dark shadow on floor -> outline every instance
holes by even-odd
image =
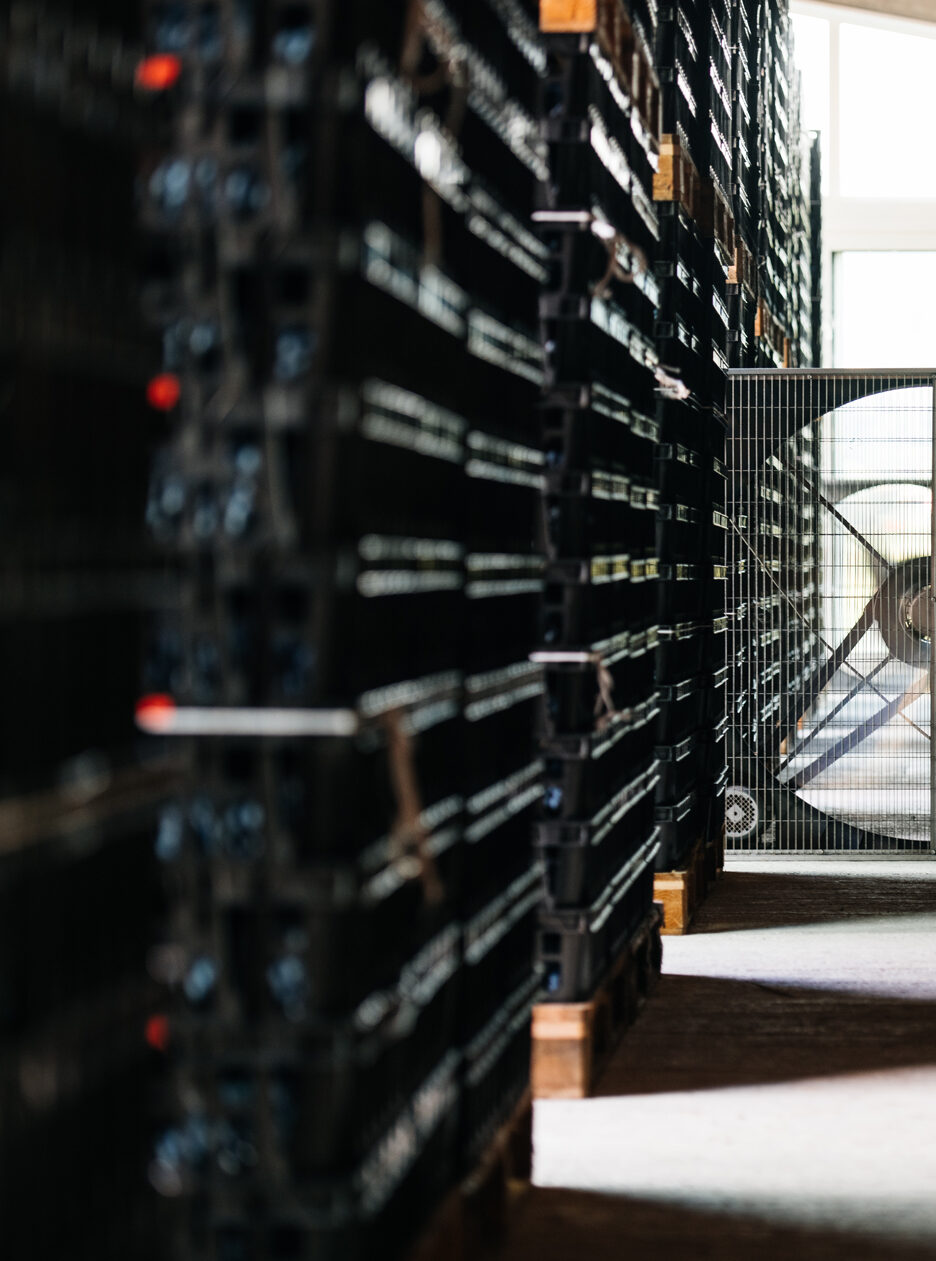
[[[878,1241],[848,1232],[778,1226],[746,1218],[634,1198],[549,1188],[534,1188],[517,1203],[510,1236],[498,1255],[499,1261],[730,1261],[914,1261],[934,1261],[934,1246],[896,1243],[890,1239]]]
[[[600,1080],[598,1095],[630,1095],[773,1083],[817,1077],[936,1064],[936,1003],[745,981],[664,974],[657,989],[612,1056]]]
[[[776,872],[725,872],[714,886],[698,912],[691,931],[709,933],[778,927],[882,916],[936,913],[936,865],[934,861],[934,879],[921,879],[862,875],[846,876]]]

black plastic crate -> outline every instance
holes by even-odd
[[[294,1055],[284,1057],[279,1068],[269,1070],[295,1119],[283,1152],[296,1179],[352,1173],[406,1104],[430,1069],[442,1060],[454,1041],[460,982],[461,929],[453,923],[405,967],[399,985],[369,1000],[370,1018],[308,1025],[297,1039]],[[250,1117],[262,1089],[262,1068],[254,1054],[234,1052],[227,1060],[218,1056],[213,1093],[229,1115]]]
[[[180,375],[183,418],[193,398],[213,398],[228,374],[235,373],[239,382],[237,410],[250,420],[266,415],[281,425],[305,423],[326,377],[352,383],[373,378],[392,383],[467,418],[485,416],[485,427],[497,432],[497,417],[532,416],[543,378],[542,351],[535,327],[536,309],[504,307],[510,289],[499,292],[497,302],[481,300],[453,280],[441,267],[426,267],[413,229],[398,232],[376,218],[320,258],[298,243],[288,243],[271,263],[261,263],[253,256],[226,269],[217,280],[230,312],[229,328],[223,340],[217,318],[208,314],[194,326],[187,310],[167,307],[159,319],[163,334],[163,370]],[[212,404],[199,410],[198,423],[223,417]],[[217,302],[214,286],[204,297],[209,313]],[[418,359],[403,352],[417,341],[423,350]],[[466,350],[472,372],[463,372]]]
[[[466,743],[461,704],[461,679],[455,672],[446,676],[410,681],[381,695],[365,696],[366,714],[350,719],[361,724],[357,735],[325,736],[303,741],[269,737],[203,739],[196,744],[185,793],[163,809],[157,833],[156,854],[166,864],[189,861],[246,866],[268,858],[274,846],[278,855],[299,866],[325,858],[352,858],[392,829],[399,810],[394,779],[394,763],[402,758],[417,783],[424,808],[434,807],[464,791]]]
[[[271,434],[257,417],[253,423],[233,421],[204,435],[199,457],[179,448],[169,450],[153,467],[146,518],[155,540],[183,551],[258,550],[280,542],[284,534],[292,534],[297,548],[307,549],[351,541],[365,534],[412,534],[441,537],[455,525],[460,539],[469,528],[472,484],[463,480],[468,422],[457,414],[391,381],[372,378],[356,386],[329,389],[318,400],[316,424]],[[263,489],[270,484],[278,489],[271,499]],[[400,486],[406,486],[411,494],[401,495]]]
[[[535,831],[535,848],[542,860],[545,873],[545,904],[550,910],[591,905],[612,880],[621,867],[648,838],[654,826],[654,794],[658,787],[660,772],[656,762],[644,763],[641,770],[611,796],[596,815],[586,821],[538,824]]]
[[[604,221],[632,240],[649,254],[658,233],[656,206],[641,179],[635,179],[627,154],[630,147],[629,132],[595,107],[588,124],[582,123],[562,128],[549,146],[550,174],[548,184],[539,187],[537,220],[542,224],[551,212],[580,212],[597,206]],[[607,159],[603,161],[590,139],[590,134]]]
[[[708,460],[702,449],[707,446],[707,435],[699,430],[702,423],[702,414],[687,408],[683,423],[678,426],[669,424],[665,427],[687,437],[689,445],[683,440],[670,440],[662,442],[657,451],[658,477],[661,501],[665,503],[683,503],[694,506],[700,513],[705,508],[705,470]]]
[[[528,861],[527,867],[507,885],[503,885],[491,900],[464,924],[463,935],[464,962],[461,975],[461,993],[459,1013],[459,1035],[461,1046],[471,1042],[517,989],[532,976],[534,961],[534,941],[536,918],[542,895],[542,873],[539,866]]]
[[[537,640],[545,578],[542,558],[536,554],[489,552],[470,552],[466,558],[465,600],[461,611],[462,623],[460,635],[454,639],[465,668],[472,672],[496,671],[506,661],[514,661],[527,655]]]
[[[704,718],[709,682],[705,674],[682,679],[679,683],[657,685],[660,707],[660,713],[657,721],[658,743],[663,744],[673,744],[681,741],[701,726]]]
[[[660,78],[661,130],[664,135],[674,135],[678,136],[697,169],[701,169],[701,158],[705,151],[704,80],[699,62],[691,62],[687,65],[677,64],[669,66],[658,65],[657,70]]]
[[[397,56],[405,34],[404,14],[392,5],[375,12],[367,0],[354,0],[349,4],[326,4],[330,23],[323,22],[322,6],[303,1],[282,5],[273,22],[262,21],[261,15],[239,14],[229,32],[223,29],[218,9],[209,9],[197,23],[186,8],[166,0],[145,0],[144,11],[148,46],[155,51],[182,57],[187,66],[216,70],[222,64],[247,70],[253,65],[268,61],[288,68],[305,66],[315,52],[336,58],[353,52],[365,38]],[[327,31],[330,40],[323,48],[321,39]]]
[[[656,821],[660,844],[660,848],[656,860],[657,871],[680,870],[692,849],[705,829],[707,817],[706,801],[699,794],[698,789],[692,789],[676,803],[656,804]]]
[[[472,1173],[501,1128],[509,1120],[528,1087],[531,1046],[531,1014],[533,1002],[540,985],[539,973],[534,973],[525,979],[485,1026],[463,1050],[459,1148],[461,1172],[466,1175]]]
[[[557,474],[549,478],[543,504],[543,524],[545,549],[550,560],[632,551],[641,554],[653,551],[656,541],[657,490],[650,480],[596,470],[586,473]]]
[[[554,739],[547,742],[542,803],[542,819],[554,821],[565,821],[591,817],[601,810],[619,787],[646,756],[650,725],[657,716],[658,704],[655,694],[635,710],[630,719],[621,718],[602,731],[589,736]]]
[[[531,826],[538,813],[543,793],[541,761],[535,760],[499,781],[493,782],[466,800],[464,843],[464,859],[458,892],[458,901],[462,916],[473,917],[529,867]]]
[[[715,652],[711,630],[711,619],[704,620],[679,622],[659,627],[659,643],[656,651],[655,670],[657,681],[667,683],[693,676],[702,672]]]
[[[541,236],[549,251],[552,272],[549,287],[553,292],[613,298],[614,302],[643,334],[652,337],[654,309],[659,303],[660,295],[650,255],[605,223],[589,217],[582,222],[559,226],[542,225]]]
[[[655,143],[637,112],[628,107],[627,98],[616,80],[614,71],[597,44],[592,44],[586,55],[575,37],[562,49],[553,40],[553,71],[544,90],[542,131],[549,143],[551,173],[548,188],[541,191],[541,211],[581,209],[598,206],[610,225],[649,255],[657,237],[657,211],[652,199]],[[588,155],[594,126],[605,161],[595,161],[597,154]]]
[[[659,839],[656,830],[637,853],[627,861],[601,896],[588,910],[542,912],[539,920],[538,951],[543,970],[546,1000],[572,1002],[585,1001],[592,996],[608,970],[616,961],[651,909],[653,898],[654,861],[659,847]]]
[[[700,534],[704,535],[707,524],[703,509],[679,502],[663,502],[660,506],[657,523],[657,548],[664,561],[670,563],[676,560],[690,560],[695,558],[700,550]]]
[[[650,478],[660,429],[656,416],[656,403],[651,375],[645,374],[643,384],[647,387],[642,396],[635,397],[632,388],[626,397],[596,382],[571,388],[565,394],[555,393],[544,403],[542,413],[543,439],[547,469],[553,472],[581,472],[598,468],[627,475],[635,472]]]
[[[658,609],[659,623],[665,625],[677,621],[695,620],[705,617],[710,611],[703,566],[696,562],[672,562],[661,566],[662,581],[660,585]]]
[[[483,0],[482,4],[469,0],[452,0],[450,8],[459,22],[461,36],[483,55],[484,60],[509,88],[512,97],[531,111],[537,111],[543,80],[548,65],[546,44],[538,30],[536,18],[529,5],[507,6],[496,0]]]
[[[471,551],[533,552],[539,514],[539,499],[544,486],[545,458],[539,433],[539,415],[532,410],[514,417],[516,431],[513,435],[492,433],[474,427],[466,434],[466,541]],[[450,516],[457,514],[457,499],[450,502]],[[409,493],[404,499],[412,511]]]
[[[313,562],[280,560],[228,566],[218,584],[198,584],[190,597],[194,609],[183,625],[180,614],[166,615],[153,632],[146,673],[146,691],[170,693],[179,704],[254,706],[354,705],[358,697],[373,690],[451,668],[464,622],[463,549],[453,541],[370,535],[353,547],[340,549]]]
[[[659,568],[657,557],[640,558],[619,554],[593,558],[590,565],[570,563],[561,567],[553,565],[548,572],[543,604],[541,641],[548,652],[581,645],[583,649],[596,642],[614,638],[644,620],[648,609],[652,612]]]
[[[673,460],[696,467],[691,459],[687,460],[682,451],[665,449],[668,444],[675,443],[705,457],[711,452],[722,455],[726,422],[710,407],[702,406],[697,400],[673,397],[661,389],[657,410],[657,418],[660,425],[663,446],[659,458],[664,461]],[[696,502],[697,506],[705,506],[705,481],[692,474],[688,479],[684,478],[670,494],[686,502]],[[691,488],[693,484],[698,485],[701,498],[692,499]],[[678,475],[681,471],[677,466],[661,470],[664,474],[671,472]],[[661,485],[661,490],[667,490],[666,485]]]
[[[554,662],[547,665],[545,674],[546,690],[539,728],[544,738],[590,733],[608,726],[619,715],[625,714],[646,703],[653,693],[652,661],[642,654],[635,656],[628,650],[605,660]]]
[[[698,225],[680,202],[658,202],[660,237],[657,259],[669,262],[681,262],[689,271],[689,282],[685,287],[696,292],[701,282],[701,277],[697,275],[702,254],[702,241]]]
[[[425,1080],[383,1133],[351,1177],[296,1181],[289,1172],[265,1167],[235,1182],[239,1193],[233,1206],[197,1192],[230,1190],[231,1178],[210,1174],[219,1156],[214,1145],[208,1147],[208,1172],[202,1167],[195,1178],[183,1163],[184,1190],[195,1193],[187,1202],[194,1238],[206,1240],[217,1257],[254,1256],[266,1261],[367,1261],[376,1255],[401,1256],[459,1174],[457,1155],[459,1082],[457,1054],[449,1053]],[[273,1090],[271,1125],[276,1138],[295,1125],[295,1116],[281,1090]],[[192,1117],[170,1134],[197,1148],[206,1127],[202,1118]],[[164,1159],[180,1143],[162,1142],[156,1149]],[[397,1156],[401,1145],[406,1147],[407,1159]],[[316,1212],[310,1217],[306,1207],[314,1203]]]
[[[699,328],[707,321],[708,315],[705,304],[707,294],[698,258],[693,255],[687,257],[675,251],[669,252],[656,259],[655,272],[660,294],[658,313],[660,320],[666,320],[671,313],[677,313],[686,321]]]
[[[655,753],[659,766],[659,779],[657,787],[657,801],[666,804],[681,800],[691,791],[699,791],[706,783],[709,771],[709,750],[706,730],[699,730],[685,737],[677,743],[657,746]]]
[[[656,373],[657,355],[652,334],[641,332],[623,309],[609,298],[585,298],[546,294],[541,301],[542,325],[546,355],[545,371],[547,388],[551,390],[582,381],[596,381],[616,385],[623,379]]]
[[[284,875],[280,885],[261,906],[250,896],[249,887],[235,891],[217,907],[215,934],[223,946],[223,959],[212,958],[213,944],[207,940],[191,960],[182,989],[191,1008],[209,1018],[223,992],[228,1016],[248,1024],[266,1017],[300,1020],[316,1011],[337,1012],[353,1008],[376,990],[393,984],[406,963],[451,921],[462,870],[461,815],[453,811],[454,803],[446,803],[436,811],[424,811],[427,836],[411,847],[390,837],[370,851],[357,868],[336,864]],[[453,812],[433,826],[433,813]]]
[[[544,692],[543,668],[523,658],[519,661],[492,671],[467,676],[464,683],[464,745],[462,755],[453,771],[467,795],[487,794],[492,785],[527,768],[533,759],[535,718]]]
[[[698,82],[698,64],[704,49],[700,49],[698,22],[695,5],[677,2],[662,8],[656,39],[656,60],[662,66],[686,66],[690,81]]]

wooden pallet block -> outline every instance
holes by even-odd
[[[753,255],[736,233],[735,237],[734,260],[729,270],[728,280],[729,284],[745,286],[751,297],[756,298],[757,294],[757,273]]]
[[[694,846],[684,869],[676,871],[657,873],[654,882],[654,899],[663,905],[664,923],[661,931],[663,935],[683,935],[688,931],[695,914],[724,864],[725,841],[723,828],[716,838],[700,837]]]
[[[592,1093],[601,1069],[622,1035],[632,1023],[659,976],[662,951],[659,938],[662,915],[661,909],[655,906],[621,956],[611,968],[591,1000],[577,1003],[542,1003],[533,1008],[531,1083],[534,1098],[585,1098]]]
[[[755,336],[764,338],[777,356],[782,358],[785,352],[786,332],[785,328],[762,298],[759,298],[755,321]]]
[[[684,869],[656,874],[654,882],[654,899],[663,905],[664,921],[661,931],[663,935],[681,935],[687,932],[699,901],[698,888],[700,877],[699,867],[701,854],[701,844],[697,842]]]
[[[696,167],[676,136],[665,134],[660,139],[659,167],[653,178],[653,197],[655,201],[680,203],[693,220],[698,222],[702,213],[702,182]]]
[[[502,1243],[508,1231],[513,1207],[528,1187],[532,1173],[532,1097],[528,1089],[509,1118],[500,1129],[471,1174],[456,1186],[440,1206],[408,1256],[407,1261],[479,1261]]]
[[[546,33],[589,33],[594,31],[598,23],[599,0],[540,0],[540,30]]]

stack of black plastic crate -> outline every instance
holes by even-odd
[[[802,99],[800,75],[795,68],[791,29],[789,59],[792,86],[789,111],[789,143],[791,155],[790,184],[790,211],[788,296],[786,311],[789,345],[785,360],[789,367],[811,366],[819,361],[813,359],[813,316],[812,297],[813,281],[811,215],[811,163],[812,139],[800,127]]]
[[[799,137],[789,117],[794,106],[788,6],[786,0],[759,0],[757,27],[758,75],[758,228],[757,249],[758,283],[757,366],[788,366],[792,215],[793,190]]]
[[[0,212],[0,400],[6,451],[0,483],[5,525],[2,542],[0,640],[6,662],[0,793],[3,838],[0,862],[0,1183],[3,1187],[3,1247],[9,1256],[156,1257],[163,1253],[140,1171],[145,1162],[147,1083],[151,1057],[143,1035],[152,994],[145,963],[161,910],[151,847],[152,820],[172,774],[169,765],[143,762],[132,719],[146,610],[162,597],[161,574],[148,552],[141,517],[151,449],[160,432],[142,400],[147,341],[137,307],[132,207],[137,145],[151,122],[134,93],[138,15],[114,4],[61,5],[33,0],[3,5],[0,15],[0,161],[5,183]]]
[[[728,285],[729,327],[729,363],[734,368],[751,365],[755,354],[757,314],[758,276],[756,264],[758,219],[760,200],[758,182],[759,162],[758,139],[759,64],[757,40],[757,0],[731,0],[731,55],[732,161],[731,204],[734,221],[734,262]]]
[[[822,190],[821,137],[817,131],[810,134],[809,151],[809,221],[811,288],[811,364],[817,366],[822,363],[823,348],[822,327],[822,272],[823,268],[822,245]]]
[[[177,1255],[223,1259],[397,1256],[456,1178],[468,1172],[527,1088],[535,913],[541,882],[528,834],[542,787],[531,731],[543,681],[530,659],[544,580],[535,535],[544,464],[537,411],[543,364],[535,319],[547,254],[529,226],[535,188],[546,172],[534,111],[545,60],[534,21],[520,3],[289,2],[253,8],[154,2],[146,8],[151,65],[166,67],[173,140],[144,173],[152,266],[147,308],[164,332],[160,381],[178,387],[175,439],[155,468],[148,517],[159,538],[184,561],[178,598],[157,627],[141,724],[186,742],[190,787],[163,815],[156,844],[173,890],[169,978],[177,998],[170,1019],[174,1117],[157,1142],[150,1175],[159,1192],[182,1198]]]
[[[734,263],[734,231],[730,205],[732,168],[730,12],[727,5],[697,5],[681,0],[667,10],[658,32],[657,51],[663,106],[663,148],[655,187],[661,228],[656,267],[660,288],[656,336],[661,360],[671,380],[662,379],[658,407],[661,436],[658,464],[660,499],[659,549],[664,580],[659,589],[660,646],[656,661],[661,710],[656,726],[661,777],[657,793],[657,818],[661,828],[660,870],[683,869],[697,846],[715,845],[721,833],[725,779],[724,758],[725,529],[724,407],[729,345],[729,269]]]
[[[753,32],[755,118],[750,148],[757,192],[755,219],[747,215],[748,198],[738,179],[733,190],[737,241],[732,300],[734,367],[800,367],[821,362],[821,189],[818,136],[803,137],[800,124],[801,103],[787,5],[781,0],[763,0],[746,8],[744,0],[735,0],[735,97],[751,82],[747,75],[749,30]],[[815,653],[818,606],[818,522],[799,471],[815,468],[819,455],[815,430],[805,429],[791,435],[771,452],[741,429],[734,436],[729,462],[732,476],[733,526],[729,556],[731,569],[730,704],[732,715],[731,779],[754,790],[765,787],[765,770],[781,753],[778,720],[787,696],[798,691]],[[734,841],[745,846],[748,833],[742,829]],[[751,324],[750,301],[756,294],[755,315]],[[751,415],[758,399],[749,398]],[[744,737],[743,757],[737,740]]]
[[[548,370],[543,405],[547,471],[542,517],[548,568],[541,645],[536,657],[546,668],[546,696],[540,723],[540,742],[546,761],[546,783],[535,845],[545,865],[545,900],[538,933],[547,999],[573,1002],[590,998],[651,911],[654,861],[658,846],[653,803],[658,771],[652,743],[657,704],[652,664],[657,635],[656,449],[654,315],[658,292],[652,264],[659,229],[651,191],[657,144],[656,89],[649,43],[653,33],[649,10],[605,5],[598,30],[549,34],[550,72],[544,95],[543,134],[549,143],[550,181],[537,216],[551,256],[552,275],[540,301]]]

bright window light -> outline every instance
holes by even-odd
[[[936,291],[936,252],[898,251],[847,251],[835,256],[835,367],[936,367],[936,318],[933,307],[933,295]]]
[[[805,131],[819,131],[821,136],[821,149],[823,192],[827,191],[829,159],[830,87],[830,23],[822,19],[795,13],[791,15],[794,38],[795,64],[801,75],[801,125]]]
[[[931,124],[936,83],[936,37],[905,34],[876,27],[843,23],[840,28],[840,186],[842,196],[872,198],[936,198],[936,139]]]

